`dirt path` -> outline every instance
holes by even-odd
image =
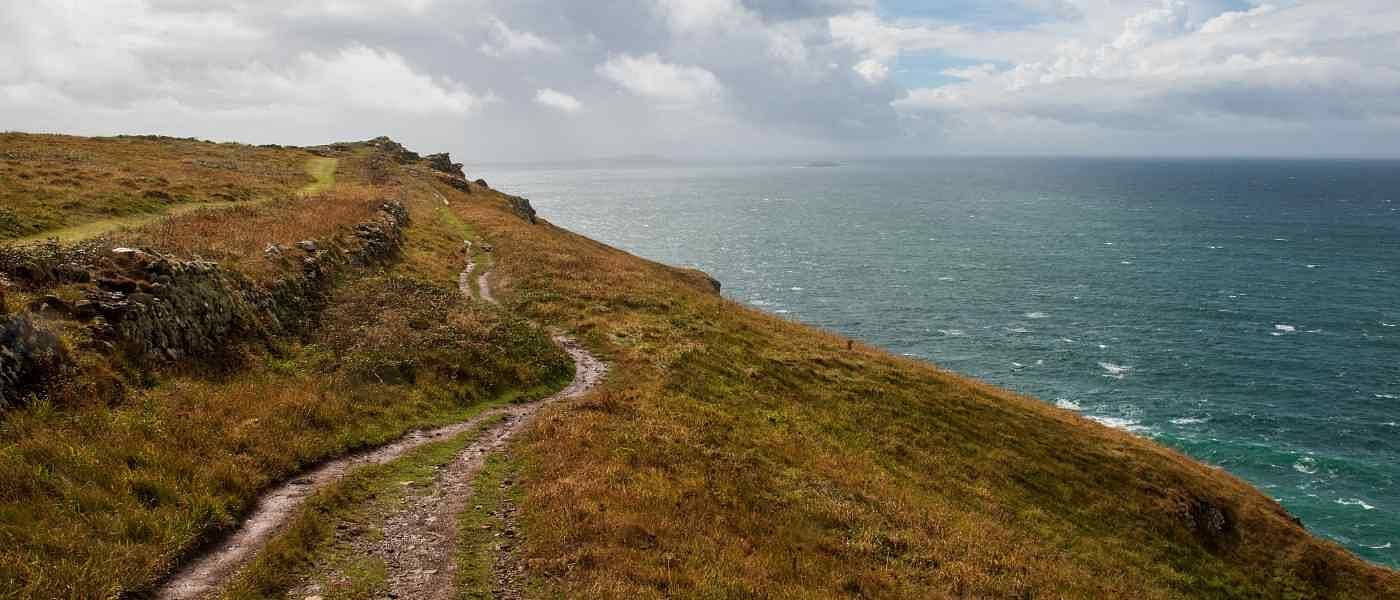
[[[378,557],[386,566],[386,581],[390,598],[418,598],[446,600],[455,596],[457,535],[458,517],[469,505],[474,494],[473,483],[491,453],[500,451],[540,407],[553,400],[581,395],[599,382],[606,373],[606,366],[570,338],[555,334],[554,339],[570,356],[577,367],[574,381],[564,390],[547,400],[505,409],[506,419],[486,432],[475,442],[460,452],[438,475],[431,491],[404,499],[403,505],[385,518],[379,535],[355,541],[355,552]],[[515,598],[519,573],[499,559],[493,571],[498,597]],[[472,297],[470,278],[477,265],[469,256],[466,268],[459,277],[459,288],[465,297]],[[497,303],[490,290],[487,270],[477,278],[477,293],[482,301]],[[514,531],[514,510],[511,506],[506,531]],[[509,553],[509,548],[498,547],[497,552],[503,557]]]
[[[570,354],[577,366],[575,379],[568,388],[546,400],[504,408],[506,420],[484,432],[478,440],[463,450],[439,472],[431,491],[405,498],[402,505],[386,516],[377,535],[364,537],[354,542],[355,553],[379,557],[386,567],[386,582],[390,598],[450,599],[455,596],[458,515],[468,508],[474,495],[473,482],[490,454],[502,450],[540,408],[554,400],[580,395],[596,385],[606,372],[606,367],[570,338],[555,335],[555,340]]]
[[[566,388],[545,399],[484,412],[471,420],[427,431],[414,432],[386,446],[334,460],[266,492],[251,515],[228,538],[179,570],[153,596],[162,600],[196,599],[213,595],[276,534],[308,496],[341,478],[355,466],[387,463],[420,446],[466,432],[486,420],[504,414],[506,419],[482,433],[479,439],[463,450],[439,475],[433,491],[407,500],[404,507],[387,518],[383,537],[363,549],[382,557],[389,569],[388,585],[398,598],[447,598],[452,596],[455,574],[456,518],[472,496],[471,483],[488,454],[502,448],[541,407],[557,400],[581,396],[599,383],[607,372],[607,366],[572,339],[555,333],[553,339],[575,363],[575,377]],[[476,264],[470,260],[458,280],[463,296],[471,297],[469,281]],[[493,302],[484,273],[478,280],[482,299]]]

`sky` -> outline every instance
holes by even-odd
[[[263,0],[6,0],[0,4],[0,130],[102,135],[130,133],[301,145],[388,135],[422,152],[445,151],[471,162],[554,160],[649,154],[681,158],[751,158],[785,156],[1004,155],[1400,157],[1400,0],[727,0]]]

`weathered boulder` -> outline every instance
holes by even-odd
[[[485,179],[479,178],[474,183],[484,188],[490,189],[489,185]]]
[[[424,158],[430,168],[443,173],[457,177],[465,181],[466,177],[461,163],[453,163],[448,153],[439,153],[429,155]]]

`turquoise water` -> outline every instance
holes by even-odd
[[[720,279],[728,296],[766,310],[872,342],[1081,412],[1086,416],[1163,442],[1253,482],[1316,531],[1379,563],[1400,567],[1400,254],[1400,163],[1375,162],[938,159],[847,163],[837,168],[798,168],[786,163],[621,169],[487,168],[497,187],[529,197],[546,219],[662,263],[697,266]]]

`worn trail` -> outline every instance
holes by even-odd
[[[489,454],[502,448],[542,406],[563,399],[580,396],[596,386],[606,374],[606,366],[570,337],[554,334],[553,339],[575,363],[575,375],[568,387],[545,399],[484,412],[471,420],[430,430],[414,432],[390,444],[328,462],[263,494],[252,514],[222,542],[178,571],[154,595],[161,600],[205,598],[218,591],[278,533],[308,496],[338,480],[356,466],[388,463],[425,444],[463,434],[490,419],[505,414],[505,419],[485,431],[442,470],[431,492],[408,499],[403,507],[386,519],[384,536],[363,549],[381,557],[388,568],[388,585],[398,598],[451,598],[455,569],[456,516],[465,508],[472,494],[471,483]],[[464,296],[472,297],[469,282],[476,265],[470,259],[458,282]],[[493,302],[485,272],[477,279],[481,300]]]

